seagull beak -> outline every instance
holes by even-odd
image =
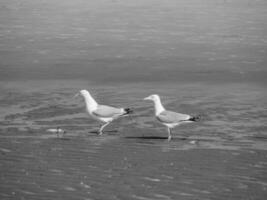
[[[151,98],[149,97],[147,97],[142,100],[151,100]]]

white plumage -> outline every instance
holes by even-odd
[[[144,100],[150,100],[154,102],[155,112],[155,116],[157,120],[167,127],[168,131],[168,140],[171,140],[171,129],[181,124],[186,123],[197,121],[200,117],[199,116],[195,117],[185,114],[178,113],[171,111],[166,110],[163,106],[160,99],[159,95],[155,94],[144,98]]]
[[[94,119],[102,123],[104,123],[99,130],[99,135],[101,135],[104,128],[110,123],[114,120],[120,117],[130,114],[133,111],[129,108],[117,108],[105,105],[99,105],[87,90],[82,90],[77,94],[75,96],[81,95],[84,99],[86,106],[86,112]]]

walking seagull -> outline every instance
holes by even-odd
[[[185,123],[198,121],[200,118],[200,116],[198,116],[194,117],[186,114],[177,113],[172,111],[165,110],[165,109],[161,103],[161,101],[159,95],[155,94],[153,94],[143,99],[146,100],[151,100],[154,102],[155,112],[156,119],[160,122],[167,127],[168,133],[168,141],[170,141],[172,136],[171,135],[171,129],[181,124]]]
[[[99,134],[100,136],[103,132],[103,129],[114,120],[120,117],[125,116],[133,112],[130,108],[117,108],[105,105],[99,105],[87,90],[82,90],[73,97],[76,97],[80,95],[84,98],[86,106],[86,112],[94,119],[102,123],[104,123],[99,130]]]

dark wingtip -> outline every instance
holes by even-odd
[[[130,108],[125,108],[125,110],[124,108],[125,114],[129,114],[133,113],[133,110]]]
[[[201,120],[201,116],[199,115],[195,116],[193,116],[188,120],[191,121],[197,122]]]

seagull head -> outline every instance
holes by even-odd
[[[78,96],[82,96],[84,98],[86,105],[90,111],[91,110],[93,109],[91,108],[96,108],[98,104],[97,103],[95,100],[87,90],[83,89],[84,90],[80,90],[73,98],[77,97]]]
[[[155,102],[160,100],[160,99],[159,95],[155,94],[149,96],[143,99],[146,100],[150,100]]]
[[[87,90],[83,89],[84,90],[80,90],[77,94],[75,94],[74,98],[78,97],[80,95],[84,97],[90,95],[90,94]]]
[[[80,90],[79,94],[83,96],[86,96],[91,94],[86,90],[84,89],[82,90]]]

